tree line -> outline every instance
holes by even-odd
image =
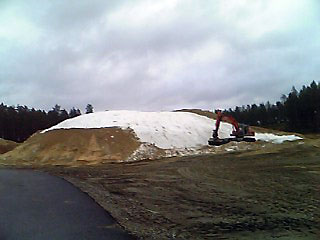
[[[303,86],[299,92],[293,85],[291,92],[286,95],[282,95],[281,99],[274,104],[269,102],[258,104],[260,105],[254,104],[240,107],[238,106],[233,109],[226,110],[225,113],[233,116],[239,122],[254,126],[259,126],[272,128],[280,130],[304,133],[320,133],[320,83],[313,82],[308,86]]]
[[[3,103],[0,106],[0,137],[4,139],[18,142],[22,142],[30,136],[36,132],[40,130],[46,129],[59,123],[67,119],[75,117],[81,115],[81,111],[76,107],[71,108],[69,112],[64,109],[62,109],[60,105],[56,104],[51,110],[47,112],[42,110],[37,110],[33,108],[30,109],[26,106],[8,106]],[[93,113],[93,107],[90,103],[86,107],[86,113]]]
[[[294,86],[290,93],[282,96],[280,100],[273,104],[269,102],[258,104],[253,104],[245,106],[238,106],[233,109],[228,109],[223,113],[231,115],[239,122],[254,126],[259,126],[281,130],[305,133],[320,133],[320,83],[313,82],[308,86],[303,86],[299,92]],[[41,110],[30,109],[26,106],[8,106],[2,103],[0,106],[0,138],[18,142],[22,142],[34,133],[40,130],[46,129],[59,123],[67,119],[81,115],[81,111],[74,107],[68,112],[57,104],[48,112]],[[86,107],[86,113],[93,113],[93,106],[89,103]]]

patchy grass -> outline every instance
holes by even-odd
[[[13,141],[5,140],[1,138],[0,139],[0,154],[3,154],[8,152],[16,148],[16,147],[20,144]]]

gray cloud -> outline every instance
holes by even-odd
[[[208,109],[279,100],[282,93],[287,93],[293,85],[300,87],[314,80],[319,81],[319,68],[320,57],[315,54],[319,51],[320,33],[317,27],[319,22],[319,5],[317,1],[255,1],[251,4],[246,4],[241,1],[224,1],[220,0],[204,1],[181,0],[155,1],[142,0],[136,1],[78,1],[3,1],[0,12],[0,56],[0,91],[4,104],[25,104],[32,107],[49,109],[57,103],[68,109],[74,106],[82,108],[88,103],[92,103],[96,110],[114,109],[169,110],[178,108],[195,107]]]

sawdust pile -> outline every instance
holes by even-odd
[[[3,154],[12,150],[15,148],[19,145],[18,143],[0,138],[0,154]]]
[[[133,156],[135,152],[141,145],[133,131],[129,129],[125,130],[117,128],[102,128],[100,129],[63,129],[41,133],[43,134],[37,133],[32,136],[25,142],[12,151],[2,155],[0,158],[0,163],[4,165],[18,165],[22,166],[37,165],[61,165],[68,166],[91,165],[109,162],[122,162]]]

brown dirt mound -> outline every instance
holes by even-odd
[[[29,138],[28,140],[13,150],[1,156],[0,163],[7,165],[27,166],[31,165],[35,166],[40,165],[59,165],[74,166],[99,164],[107,162],[119,162],[124,160],[131,156],[140,145],[140,143],[131,129],[123,130],[119,128],[102,128],[100,129],[63,129],[51,131],[44,133],[38,133]]]
[[[12,150],[18,146],[19,144],[15,142],[7,140],[5,140],[0,138],[0,154],[3,154]]]
[[[207,110],[195,109],[183,109],[179,110],[175,110],[175,112],[188,112],[197,114],[203,116],[205,116],[212,119],[216,119],[216,114]]]

